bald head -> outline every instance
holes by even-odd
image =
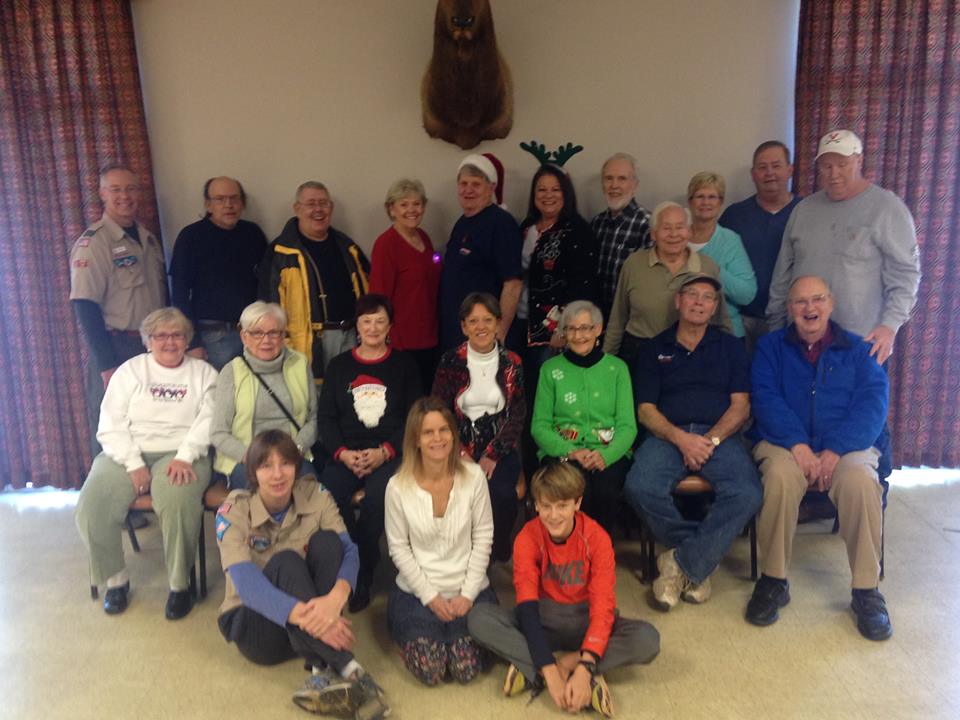
[[[790,288],[788,296],[788,311],[791,319],[795,325],[798,334],[804,342],[811,344],[820,340],[827,331],[833,310],[833,301],[829,286],[822,278],[815,276],[801,276],[794,281]]]

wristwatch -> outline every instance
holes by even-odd
[[[717,447],[721,444],[721,440],[719,436],[713,436],[709,439],[715,447]]]

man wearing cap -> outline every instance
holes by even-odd
[[[760,506],[763,497],[755,466],[737,435],[750,413],[749,363],[742,340],[709,324],[722,294],[721,282],[706,274],[693,274],[684,281],[675,296],[679,322],[655,337],[638,358],[635,375],[635,389],[639,420],[649,433],[637,451],[625,484],[625,496],[635,511],[644,519],[657,541],[671,548],[658,557],[659,576],[653,583],[653,595],[664,610],[674,607],[681,597],[693,603],[704,603],[711,595],[710,576],[734,540]],[[716,498],[700,523],[684,518],[674,503],[673,490],[688,475],[697,475],[710,483]]]
[[[638,204],[634,197],[638,183],[635,157],[623,152],[617,152],[604,162],[601,172],[601,182],[607,208],[592,219],[591,227],[598,242],[598,274],[600,282],[600,306],[605,322],[609,320],[612,305],[621,268],[626,259],[636,250],[652,247],[650,212]]]
[[[771,280],[787,222],[794,208],[801,200],[790,191],[790,181],[793,171],[789,149],[782,141],[769,140],[760,144],[754,151],[751,172],[756,191],[753,196],[728,206],[719,219],[719,225],[739,233],[757,278],[757,294],[750,303],[740,308],[748,349],[752,352],[758,338],[768,332],[765,314]]]
[[[461,302],[472,292],[487,292],[499,298],[502,313],[499,340],[503,345],[514,318],[522,287],[521,249],[522,243],[519,227],[511,215],[494,203],[495,193],[499,193],[498,202],[502,202],[502,166],[494,155],[469,154],[459,165],[457,177],[458,197],[463,213],[452,230],[445,254],[440,287],[440,338],[443,351],[459,345],[464,340],[458,315]],[[514,349],[525,347],[525,338],[517,338],[520,346]],[[515,344],[513,336],[507,346]]]
[[[258,224],[240,219],[247,199],[239,181],[226,177],[213,177],[204,184],[203,192],[206,214],[202,219],[183,228],[176,239],[170,268],[173,302],[194,324],[196,331],[190,354],[206,359],[218,370],[242,351],[238,325],[241,311],[257,299],[257,269],[267,247],[266,237]]]
[[[125,166],[111,165],[102,170],[99,177],[99,195],[105,208],[101,219],[86,229],[73,245],[70,258],[71,301],[90,352],[87,381],[87,405],[93,457],[100,453],[100,447],[95,437],[99,421],[99,411],[105,389],[116,368],[127,360],[145,351],[139,333],[140,322],[151,312],[166,305],[168,297],[163,249],[156,237],[136,220],[140,196],[140,187],[136,176]]]
[[[880,481],[881,458],[889,454],[889,441],[884,430],[888,401],[888,377],[873,356],[870,344],[831,320],[834,304],[829,286],[819,277],[801,276],[789,288],[788,305],[791,324],[760,339],[752,368],[753,435],[759,440],[753,451],[762,473],[764,498],[757,525],[762,573],[746,609],[746,620],[758,626],[770,625],[778,619],[778,610],[790,601],[787,577],[800,502],[809,489],[827,493],[836,507],[852,573],[852,605],[860,632],[870,640],[883,640],[893,634],[884,599],[877,589],[880,569],[883,491]]]
[[[368,292],[369,261],[363,252],[350,237],[330,226],[334,204],[325,185],[316,181],[306,181],[298,187],[293,206],[295,216],[288,220],[281,233],[270,245],[261,263],[259,296],[266,301],[279,303],[288,314],[288,346],[306,355],[311,364],[314,378],[318,385],[323,382],[327,366],[332,358],[356,346],[356,336],[353,322],[356,299]]]
[[[837,130],[821,137],[816,160],[819,180],[823,189],[800,202],[788,221],[771,283],[767,314],[771,329],[781,328],[786,322],[786,300],[790,286],[797,277],[812,275],[823,278],[833,289],[836,322],[871,343],[871,353],[882,365],[892,353],[895,336],[901,325],[908,320],[916,299],[920,276],[919,257],[913,218],[901,199],[862,177],[863,149],[860,138],[849,130]]]

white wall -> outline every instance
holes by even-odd
[[[430,201],[424,227],[440,245],[459,213],[453,178],[463,150],[427,136],[421,126],[419,84],[432,50],[434,0],[133,0],[134,20],[164,237],[170,244],[181,227],[201,216],[201,184],[211,175],[226,174],[241,178],[250,196],[246,217],[260,222],[270,239],[291,214],[292,193],[301,181],[316,178],[328,184],[337,204],[333,222],[367,249],[388,223],[381,202],[393,179],[409,174],[424,181]],[[522,218],[535,159],[517,146],[534,138],[552,147],[571,141],[586,148],[566,164],[578,190],[581,212],[588,218],[603,208],[598,172],[603,159],[619,149],[631,152],[641,160],[639,199],[647,208],[664,199],[684,200],[687,181],[697,171],[709,169],[726,174],[730,202],[752,193],[748,170],[752,150],[760,141],[777,138],[792,144],[796,34],[799,0],[492,0],[498,41],[515,79],[514,129],[507,139],[482,143],[478,150],[495,152],[507,166],[506,197],[511,212]]]

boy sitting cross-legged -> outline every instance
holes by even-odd
[[[610,718],[614,710],[602,672],[628,663],[649,663],[659,652],[659,634],[650,623],[620,617],[616,609],[614,552],[609,535],[593,520],[579,511],[584,491],[584,479],[577,469],[566,462],[540,468],[533,476],[531,490],[538,516],[524,525],[514,544],[514,581],[517,605],[513,611],[492,604],[476,605],[468,619],[469,632],[476,642],[510,662],[504,686],[504,695],[514,696],[531,687],[538,693],[544,685],[558,707],[573,713],[589,706]]]

